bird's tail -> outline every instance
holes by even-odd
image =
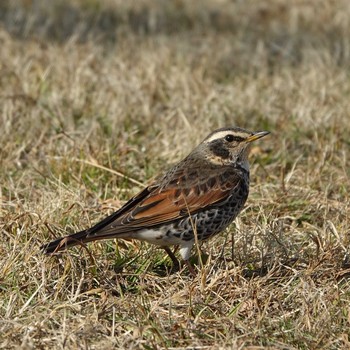
[[[59,238],[41,246],[41,250],[46,254],[49,254],[57,252],[61,250],[64,250],[70,247],[84,243],[88,242],[89,241],[88,236],[88,230],[84,230],[70,235]]]

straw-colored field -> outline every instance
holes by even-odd
[[[346,0],[179,1],[45,0],[20,0],[0,2],[0,348],[45,349],[155,349],[159,348],[234,349],[348,349],[350,345],[350,180],[350,2]],[[251,190],[245,209],[230,229],[202,245],[204,265],[199,264],[198,250],[193,250],[193,261],[199,274],[194,279],[186,269],[170,274],[171,261],[163,251],[145,243],[116,240],[88,244],[88,251],[80,247],[52,258],[40,254],[40,245],[56,237],[89,227],[117,209],[155,176],[183,157],[211,131],[221,126],[238,126],[254,130],[269,130],[273,134],[255,143],[251,158]]]

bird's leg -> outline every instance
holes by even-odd
[[[164,249],[167,253],[171,259],[175,267],[180,268],[180,264],[178,260],[174,254],[169,247],[166,246],[162,248],[164,248]]]
[[[194,278],[195,276],[196,278],[197,274],[194,268],[190,262],[189,260],[184,260],[184,261],[187,266],[189,271]]]
[[[175,267],[180,268],[180,264],[178,260],[174,254],[169,247],[166,246],[162,248],[167,252],[167,253],[171,259]],[[184,262],[188,268],[189,271],[193,277],[196,277],[197,274],[194,268],[188,259],[185,259]],[[177,249],[177,247],[176,247],[174,251],[178,250]]]

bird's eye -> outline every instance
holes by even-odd
[[[225,136],[225,141],[230,142],[231,142],[235,139],[233,135],[231,134]]]

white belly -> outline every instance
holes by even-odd
[[[156,245],[163,246],[179,245],[183,245],[184,241],[179,238],[175,237],[172,235],[166,235],[166,230],[164,230],[144,229],[132,234],[131,237],[132,238],[148,242]]]

